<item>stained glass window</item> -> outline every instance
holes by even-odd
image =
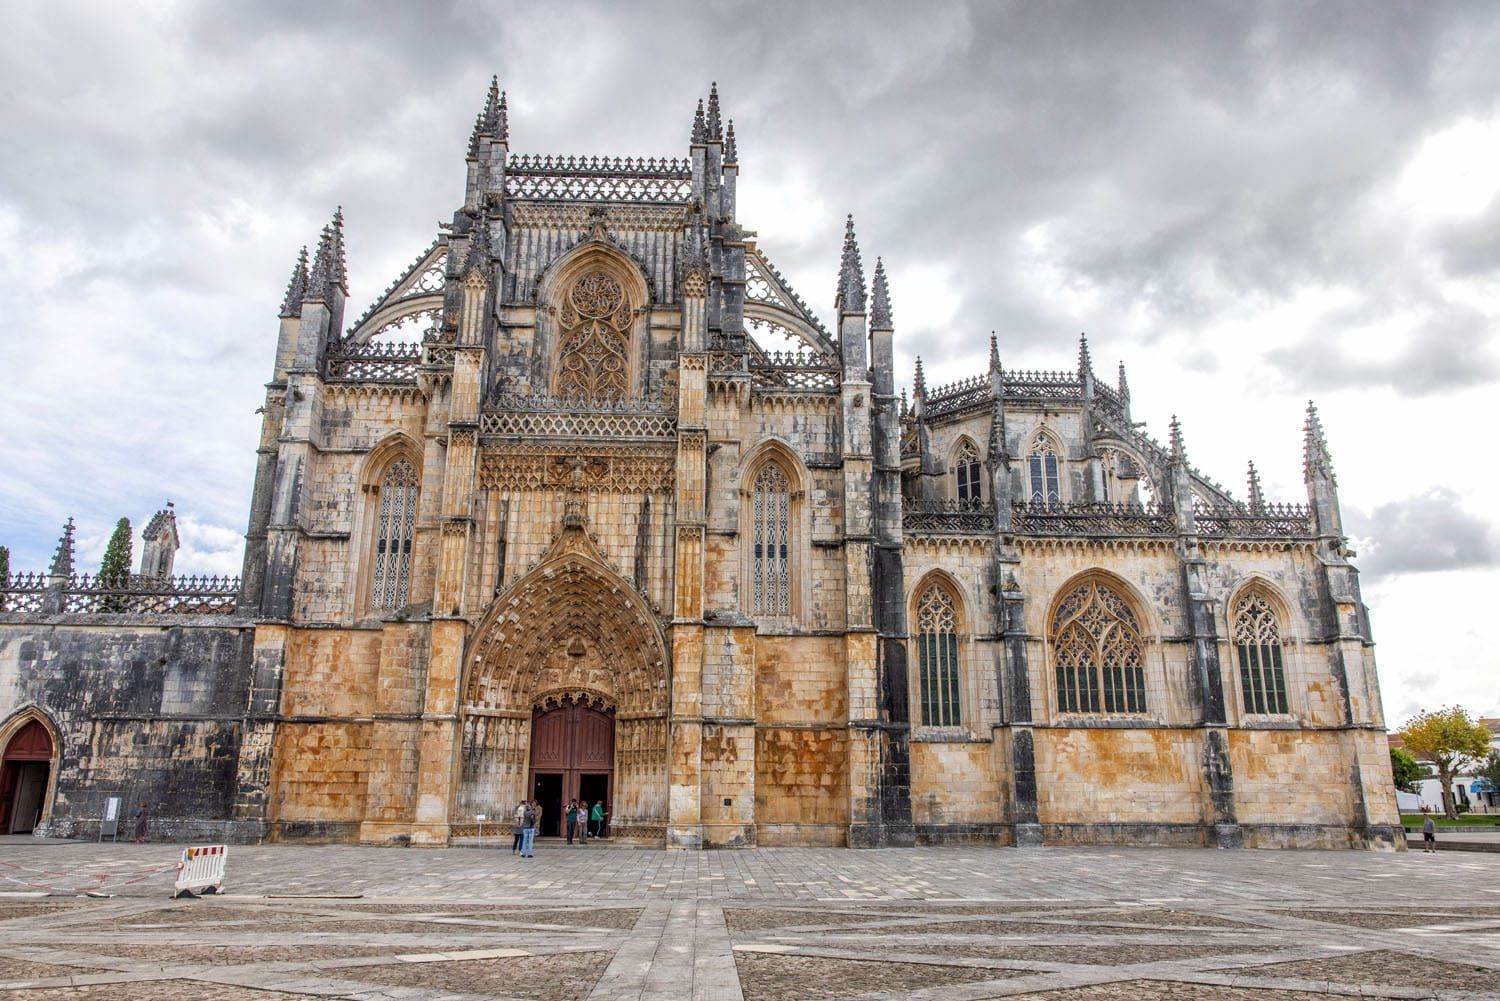
[[[752,536],[754,550],[752,560],[752,606],[754,615],[789,615],[791,610],[790,591],[790,484],[785,474],[776,463],[767,463],[754,478],[752,497]]]
[[[1144,672],[1144,645],[1136,615],[1124,598],[1103,583],[1093,580],[1080,584],[1063,599],[1053,616],[1051,634],[1056,674],[1058,706],[1061,712],[1145,713],[1146,707]]]
[[[393,462],[381,483],[379,498],[374,566],[372,581],[371,606],[377,609],[400,609],[408,603],[411,568],[412,546],[418,494],[418,482],[414,468],[405,458]]]
[[[1283,651],[1278,620],[1272,607],[1263,595],[1251,591],[1236,602],[1233,629],[1233,638],[1238,654],[1244,709],[1245,713],[1260,714],[1288,713],[1288,707],[1283,664]]]
[[[926,588],[919,601],[917,612],[921,721],[926,726],[959,726],[961,722],[956,603],[949,591],[939,584]]]
[[[957,453],[955,460],[955,470],[958,500],[963,503],[979,503],[982,497],[980,475],[981,466],[978,451],[971,441],[964,440]]]
[[[1028,468],[1030,484],[1030,503],[1034,505],[1053,505],[1061,502],[1058,448],[1055,441],[1044,433],[1035,440],[1028,458]]]

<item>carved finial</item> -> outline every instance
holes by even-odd
[[[1247,479],[1248,483],[1248,506],[1251,514],[1264,514],[1265,507],[1261,481],[1254,460],[1249,460],[1248,465]]]
[[[893,325],[888,286],[882,258],[878,257],[873,279],[873,293],[871,301],[871,329],[892,330]]]
[[[913,390],[915,396],[921,397],[925,397],[926,393],[925,376],[922,361],[919,354],[915,361],[914,387]]]
[[[866,302],[866,291],[861,260],[851,213],[847,218],[845,238],[842,251],[838,290],[836,294],[835,306],[838,311],[852,313],[864,313]]]
[[[1126,368],[1122,359],[1118,366],[1118,391],[1122,399],[1128,400],[1130,397],[1130,392],[1126,375]]]
[[[703,99],[698,99],[692,130],[691,139],[692,144],[697,145],[706,144],[708,137],[705,121]]]
[[[1315,474],[1325,475],[1336,483],[1333,472],[1331,458],[1321,420],[1314,402],[1309,399],[1304,428],[1304,473],[1309,478]]]
[[[725,139],[724,160],[726,164],[737,164],[737,145],[732,118],[728,123]]]
[[[501,93],[499,107],[499,127],[498,136],[501,141],[508,143],[509,136],[508,129],[508,111],[507,94],[503,90]]]
[[[989,367],[992,374],[1001,371],[1001,366],[996,333],[992,330],[989,341]]]
[[[484,117],[482,111],[476,115],[475,122],[470,136],[467,155],[471,158],[477,157],[479,150],[479,144],[483,126],[483,121]]]
[[[719,99],[716,82],[712,82],[708,100],[707,123],[707,130],[710,141],[723,141],[724,135],[721,120]]]
[[[1078,375],[1081,380],[1092,371],[1091,358],[1087,341],[1086,333],[1080,333],[1078,360]]]
[[[293,269],[279,315],[284,318],[300,316],[302,302],[306,294],[309,280],[308,271],[308,251],[305,244],[301,249]]]
[[[305,299],[323,301],[331,287],[336,287],[347,294],[347,282],[343,240],[343,219],[340,205],[336,210],[332,222],[323,228],[312,266]]]
[[[1186,458],[1181,425],[1175,413],[1170,420],[1170,449],[1172,459],[1177,462],[1185,462]]]
[[[902,387],[900,395],[901,402],[900,409],[900,416],[904,419],[908,417],[910,412],[906,387]]]
[[[71,577],[74,571],[74,519],[70,516],[65,525],[54,555],[49,572],[50,576]]]
[[[487,218],[482,212],[473,229],[469,247],[464,263],[465,273],[476,270],[483,272],[487,269],[490,246],[490,231]]]

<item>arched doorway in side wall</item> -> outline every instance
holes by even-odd
[[[32,719],[11,737],[0,754],[0,834],[20,834],[32,832],[40,823],[48,789],[54,748],[50,734],[40,721]]]

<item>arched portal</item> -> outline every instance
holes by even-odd
[[[51,778],[55,746],[47,728],[40,720],[32,718],[11,735],[0,754],[0,834],[15,834],[30,833],[41,823]]]
[[[510,816],[520,798],[533,796],[538,774],[561,775],[562,789],[571,778],[579,791],[564,793],[562,802],[583,794],[584,776],[603,776],[610,829],[617,836],[661,840],[665,835],[668,784],[667,731],[668,693],[665,644],[657,617],[631,583],[609,566],[579,520],[568,525],[536,567],[499,596],[478,625],[468,646],[462,708],[463,735],[455,816]],[[540,727],[551,709],[566,706],[583,707],[613,722],[608,769],[598,768],[597,748],[576,759],[549,759],[559,748],[538,742],[564,738]],[[592,778],[589,790],[600,788],[599,778]],[[556,813],[543,819],[550,830]]]

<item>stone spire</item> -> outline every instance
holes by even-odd
[[[489,136],[508,143],[508,111],[505,93],[499,90],[498,77],[492,76],[484,107],[476,117],[469,144],[469,156],[473,157],[478,155],[480,138],[484,136]]]
[[[989,370],[992,375],[1001,372],[1001,364],[998,349],[998,344],[996,334],[992,331],[990,336],[989,345]]]
[[[1118,392],[1122,399],[1127,400],[1130,398],[1130,392],[1126,375],[1126,368],[1122,359],[1118,366]]]
[[[701,97],[697,103],[691,135],[691,142],[695,145],[706,144],[709,139],[705,122],[704,103]]]
[[[1173,461],[1179,463],[1186,463],[1185,450],[1181,425],[1175,413],[1170,420],[1170,453]]]
[[[330,224],[323,228],[312,267],[305,299],[323,300],[329,288],[334,286],[347,295],[347,277],[343,237],[343,215],[339,205]]]
[[[915,368],[913,388],[914,395],[925,399],[926,391],[925,376],[922,361],[919,354],[915,361]]]
[[[733,121],[729,120],[725,138],[724,159],[724,164],[737,164],[737,146]]]
[[[1078,375],[1081,380],[1092,371],[1091,357],[1089,351],[1086,333],[1080,333],[1078,360]]]
[[[1264,514],[1265,506],[1260,476],[1254,463],[1251,459],[1248,463],[1247,477],[1248,493],[1248,508],[1251,514]]]
[[[1310,479],[1315,475],[1321,474],[1336,484],[1331,459],[1323,427],[1314,402],[1309,399],[1304,428],[1304,468],[1305,476]]]
[[[910,412],[907,390],[903,387],[900,393],[900,416],[904,419],[908,417]]]
[[[306,295],[309,281],[308,268],[308,251],[305,244],[301,249],[293,269],[279,315],[283,318],[287,318],[300,316],[302,302]]]
[[[872,329],[888,330],[893,328],[892,313],[889,298],[889,291],[882,258],[878,257],[873,279],[873,293],[871,301],[871,317],[870,324]]]
[[[866,290],[861,259],[851,213],[847,218],[845,237],[842,252],[838,288],[835,305],[837,311],[849,313],[861,313],[865,311],[866,301]]]
[[[74,519],[70,516],[65,524],[62,535],[59,540],[49,571],[49,576],[67,578],[72,576],[74,572]]]
[[[724,133],[721,119],[719,99],[716,82],[712,82],[708,100],[706,125],[708,136],[710,141],[722,142],[724,138]]]

